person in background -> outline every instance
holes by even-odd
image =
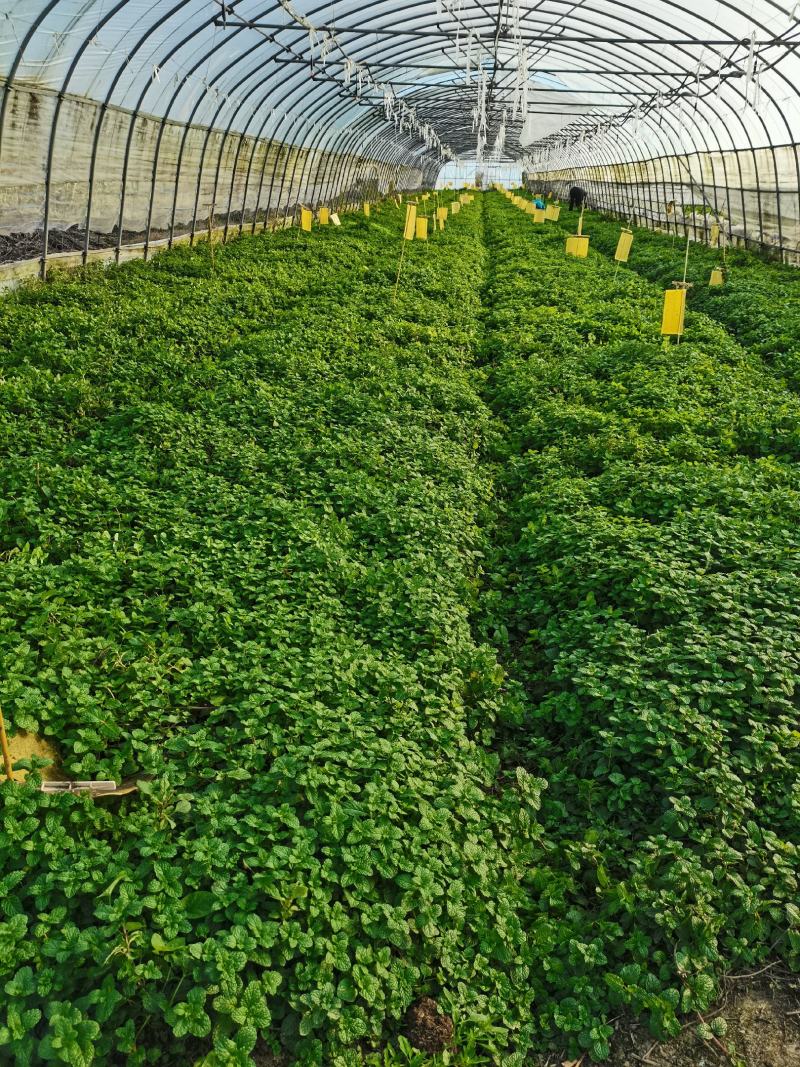
[[[533,201],[536,208],[542,210],[545,208],[545,204],[540,195],[535,196]]]
[[[572,186],[569,191],[569,206],[570,210],[580,209],[583,205],[586,199],[587,195],[586,191],[582,188],[578,186]]]

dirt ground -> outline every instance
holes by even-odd
[[[707,1022],[718,1017],[725,1018],[728,1032],[719,1046],[705,1041],[697,1034],[697,1021],[687,1023],[679,1036],[666,1043],[656,1043],[645,1027],[622,1017],[614,1021],[615,1034],[612,1040],[612,1055],[606,1067],[800,1067],[800,975],[794,975],[776,964],[754,976],[731,976],[724,980],[721,999],[717,1005],[702,1016]],[[289,1067],[289,1057],[270,1053],[260,1041],[252,1056],[255,1067]],[[591,1067],[588,1058],[572,1060],[553,1053],[534,1061],[535,1067]],[[451,1030],[444,1034],[435,1034],[446,1042],[453,1036]],[[420,1019],[407,1019],[407,1025],[419,1025]]]
[[[800,978],[776,965],[755,976],[730,976],[724,981],[722,998],[715,1008],[704,1014],[705,1022],[720,1016],[727,1022],[727,1033],[719,1045],[705,1041],[698,1035],[696,1023],[687,1023],[680,1035],[666,1043],[656,1043],[646,1028],[622,1018],[616,1021],[609,1067],[744,1067],[800,1067]],[[540,1067],[590,1067],[586,1061],[565,1060],[554,1055],[541,1061]]]

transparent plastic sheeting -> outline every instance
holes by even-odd
[[[586,190],[590,207],[613,213],[634,224],[652,225],[677,232],[689,232],[694,239],[708,241],[713,224],[718,224],[729,242],[751,246],[764,246],[790,253],[794,263],[800,250],[800,208],[797,177],[800,161],[798,145],[677,157],[661,157],[636,163],[596,165],[526,175],[526,182],[566,197],[570,186],[577,183]]]
[[[682,160],[702,175],[700,198],[722,203],[753,240],[797,248],[800,32],[795,4],[756,2],[628,0],[445,0],[314,3],[300,0],[0,0],[0,236],[0,258],[46,257],[52,250],[174,238],[208,220],[240,227],[296,213],[297,206],[434,183],[443,165],[473,159],[480,173],[491,163],[517,165],[534,174],[584,175],[593,168],[629,166],[597,180],[624,187],[648,160]],[[736,166],[710,167],[707,160],[746,160],[756,169],[755,182]],[[699,197],[694,178],[675,183],[674,196]],[[655,197],[663,191],[660,179],[643,183]],[[660,200],[651,207],[654,219],[666,205]]]
[[[522,183],[522,169],[520,164],[507,161],[485,161],[478,165],[474,160],[445,164],[440,171],[436,184],[437,188],[456,188],[476,184],[480,187],[487,187],[491,185],[501,185],[507,188],[519,188]]]

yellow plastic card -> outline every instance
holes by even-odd
[[[661,335],[679,336],[683,334],[684,326],[686,299],[686,289],[673,289],[665,291],[661,330]]]
[[[715,246],[718,242],[720,234],[720,228],[719,224],[715,223],[711,225],[710,236],[710,243]]]
[[[309,233],[312,230],[313,214],[310,209],[302,208],[301,211],[301,229]]]
[[[632,246],[633,234],[631,230],[623,229],[620,234],[614,258],[618,262],[628,262],[630,251]]]
[[[444,224],[448,217],[448,209],[446,206],[437,208],[437,218],[440,224],[440,229],[444,229]]]
[[[450,207],[450,213],[454,215],[459,213],[461,206],[460,202],[454,201]]]
[[[341,221],[338,213],[334,212],[330,216],[330,220],[333,225],[337,227],[341,225]]]
[[[417,216],[417,208],[415,204],[407,204],[405,222],[403,236],[405,240],[414,240]]]
[[[714,268],[711,272],[709,283],[710,286],[722,286],[724,283],[724,275],[721,268]]]
[[[544,223],[546,216],[546,210],[534,207],[532,213],[533,223]]]
[[[428,236],[428,221],[427,217],[417,217],[416,222],[416,238],[419,240],[427,240]]]
[[[365,201],[363,205],[363,210],[365,217],[370,217],[371,211],[371,206],[369,202]]]
[[[327,225],[330,220],[330,211],[328,207],[323,207],[319,209],[318,217],[320,225]]]
[[[566,243],[566,254],[579,258],[585,258],[588,256],[589,244],[589,237],[581,235],[574,235],[567,238]]]
[[[561,207],[553,204],[548,204],[545,210],[545,216],[548,221],[559,221]],[[552,193],[547,195],[552,196]]]

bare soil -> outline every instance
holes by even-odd
[[[656,1042],[646,1027],[622,1017],[616,1021],[609,1067],[748,1067],[800,1067],[800,975],[793,975],[777,964],[753,976],[730,976],[724,980],[721,1001],[703,1016],[706,1023],[719,1016],[727,1022],[727,1033],[718,1044],[703,1040],[697,1032],[699,1019],[689,1020],[676,1038],[664,1043]],[[537,1067],[589,1067],[588,1059],[575,1061],[553,1054],[540,1060]]]

